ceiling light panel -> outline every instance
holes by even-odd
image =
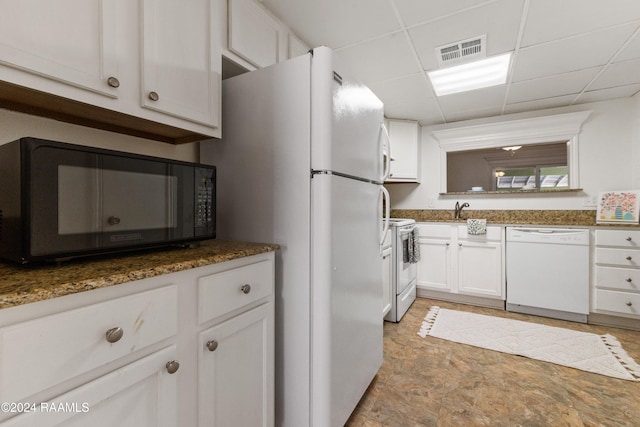
[[[427,72],[437,96],[441,96],[505,84],[506,82],[511,57],[511,53],[500,55],[452,67]]]

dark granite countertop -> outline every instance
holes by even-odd
[[[638,224],[596,224],[596,210],[482,210],[464,209],[462,219],[456,220],[454,216],[454,210],[434,209],[391,209],[391,218],[406,218],[413,219],[419,222],[466,222],[466,218],[484,218],[489,223],[504,225],[534,225],[567,226],[638,227]]]
[[[277,250],[280,246],[273,244],[249,243],[218,240],[203,241],[197,248],[179,248],[175,247],[105,256],[78,259],[58,264],[39,264],[21,265],[0,261],[0,309],[39,301],[76,293],[185,270]]]

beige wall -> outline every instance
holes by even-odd
[[[472,209],[527,209],[540,210],[553,209],[570,210],[595,209],[595,205],[590,204],[589,200],[596,198],[600,191],[640,189],[640,97],[627,98],[531,112],[514,115],[520,118],[540,116],[590,110],[592,112],[583,125],[579,138],[580,186],[584,191],[572,193],[561,193],[550,195],[485,195],[479,194],[459,196],[440,196],[440,148],[429,127],[422,128],[422,178],[420,184],[401,184],[387,185],[391,195],[391,206],[395,209],[452,209],[456,201],[469,202]],[[484,123],[502,121],[502,117],[495,117],[478,121]],[[464,126],[466,122],[458,122],[449,126]]]
[[[0,109],[0,145],[27,136],[96,147],[186,161],[198,161],[198,143],[175,145],[124,135],[66,123],[16,112]]]

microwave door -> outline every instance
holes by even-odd
[[[62,236],[96,233],[101,232],[101,201],[99,196],[101,185],[101,171],[95,168],[67,165],[58,165],[58,234]]]
[[[177,177],[175,176],[115,170],[103,170],[104,177],[103,190],[103,226],[105,232],[118,232],[156,229],[160,230],[173,229],[177,227]]]

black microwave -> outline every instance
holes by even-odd
[[[22,263],[37,261],[63,260],[86,255],[194,242],[215,237],[215,222],[216,170],[214,166],[172,160],[26,137],[0,146],[0,257]]]

